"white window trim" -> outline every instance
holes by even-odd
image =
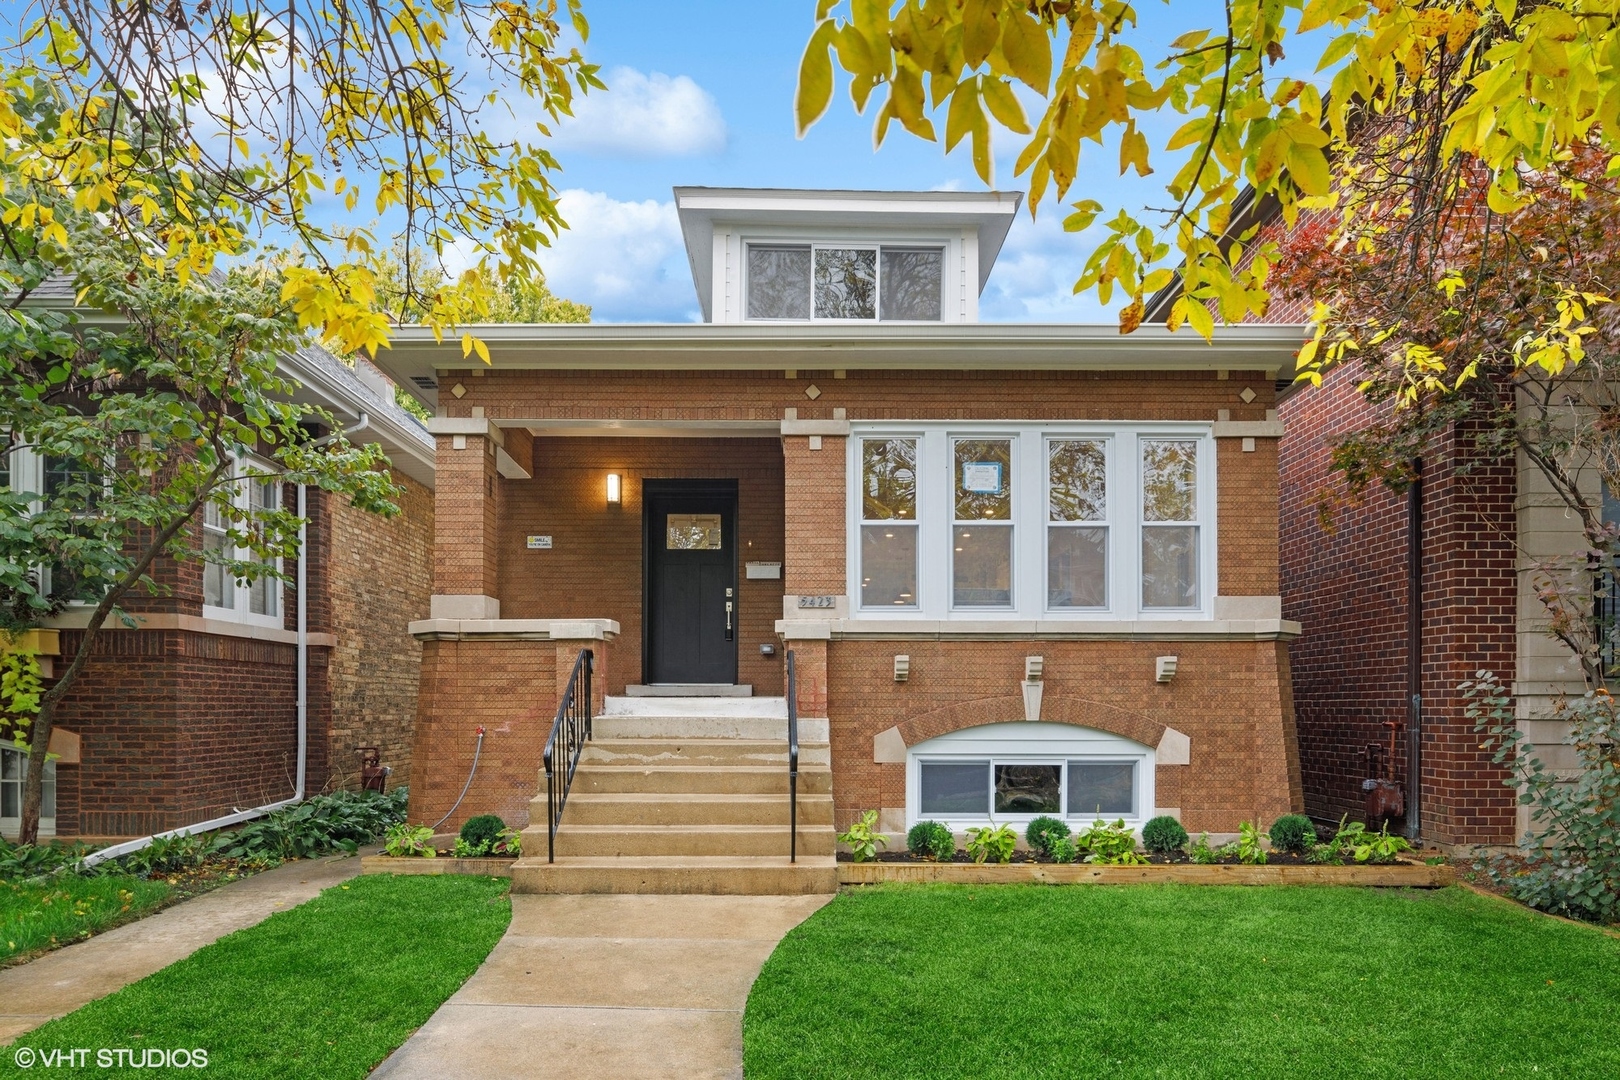
[[[991,824],[1014,824],[1022,835],[1023,827],[1039,815],[1059,818],[1078,830],[1101,818],[1110,822],[1122,818],[1129,828],[1136,829],[1156,814],[1156,755],[1153,749],[1101,731],[1047,723],[1031,724],[1013,721],[951,732],[908,749],[906,764],[906,829],[925,819],[938,821],[955,831]],[[921,812],[921,764],[926,761],[990,761],[992,785],[995,764],[1054,764],[1062,767],[1059,812],[1046,813],[963,815],[932,815]],[[1084,812],[1072,815],[1068,811],[1068,761],[1135,763],[1135,810],[1131,814]],[[1001,737],[1008,752],[996,752],[996,737]],[[1031,753],[1032,747],[1042,744],[1040,751]],[[987,791],[987,808],[992,796]]]
[[[1211,424],[1179,422],[913,422],[852,425],[846,464],[846,563],[851,619],[932,621],[1060,620],[1065,621],[1179,621],[1212,619],[1217,584],[1216,449]],[[1014,525],[1013,602],[1011,608],[956,608],[952,600],[953,440],[960,437],[1012,439]],[[1101,439],[1107,443],[1108,606],[1101,608],[1052,608],[1047,605],[1047,444],[1065,438]],[[1142,608],[1141,603],[1141,476],[1139,438],[1187,438],[1198,442],[1199,605],[1193,608]],[[918,606],[861,607],[862,439],[904,438],[917,440]]]
[[[20,834],[21,819],[20,815],[16,817],[0,817],[0,835],[12,840]],[[39,822],[38,833],[41,838],[56,836],[56,814],[46,815],[42,812]],[[54,786],[58,784],[59,780],[55,761],[48,761],[46,765],[47,775],[47,782]],[[27,752],[8,746],[0,749],[4,751],[18,754],[21,758],[21,768],[26,769],[28,764]],[[20,801],[22,785],[19,781],[10,781],[18,784]],[[56,787],[56,799],[60,800],[60,788]]]
[[[284,627],[285,600],[283,584],[278,578],[263,578],[268,595],[275,597],[275,614],[261,614],[250,611],[251,585],[230,577],[226,582],[234,588],[234,607],[220,607],[203,602],[202,613],[204,618],[222,620],[241,624],[277,628]],[[232,469],[232,482],[235,489],[232,502],[241,508],[248,508],[250,496],[247,469],[252,468],[274,473],[274,466],[259,459],[244,455],[238,458]],[[276,570],[281,570],[282,562],[279,558],[275,560]],[[198,530],[204,529],[203,518],[198,518]],[[281,498],[280,485],[276,483],[277,499]],[[241,557],[246,557],[246,550],[240,549]]]
[[[962,259],[961,241],[937,235],[906,236],[898,234],[828,238],[811,238],[791,233],[778,236],[751,232],[741,238],[740,259],[737,270],[738,292],[738,311],[743,322],[766,324],[893,325],[933,325],[961,321],[951,317],[958,307],[953,269]],[[773,247],[809,246],[812,254],[810,318],[806,319],[771,319],[750,317],[747,313],[749,248],[756,245]],[[881,318],[882,262],[880,250],[884,247],[915,249],[934,248],[942,251],[941,316],[940,320],[885,320]],[[817,317],[814,312],[814,254],[817,249],[857,249],[877,251],[876,307],[872,319],[840,319]]]
[[[44,507],[43,496],[45,485],[46,456],[36,452],[30,444],[23,444],[13,448],[10,454],[10,486],[13,491],[22,490],[41,496],[29,501],[29,514],[39,513]],[[36,569],[39,586],[44,594],[49,595],[53,587],[51,567],[42,565]],[[95,602],[72,597],[65,602],[67,608],[94,608]],[[103,490],[110,490],[110,478],[104,476]]]

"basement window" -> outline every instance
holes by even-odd
[[[0,832],[9,837],[16,837],[20,829],[24,781],[28,764],[27,754],[16,749],[4,748],[0,750]],[[56,762],[48,761],[45,766],[42,788],[40,831],[41,836],[55,834],[57,773]]]

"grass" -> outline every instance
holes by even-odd
[[[507,928],[512,910],[504,878],[368,875],[326,890],[306,903],[223,938],[159,972],[19,1038],[17,1047],[198,1048],[208,1050],[208,1072],[241,1080],[306,1077],[333,1080],[365,1077],[474,972]]]
[[[753,987],[744,1019],[745,1071],[749,1079],[863,1077],[1345,1077],[1620,1076],[1620,1045],[1606,1035],[1620,1006],[1620,940],[1456,888],[1436,891],[1336,888],[956,886],[884,886],[844,893],[783,939]]]
[[[133,875],[116,874],[94,877],[61,874],[39,882],[0,882],[0,966],[6,966],[40,951],[81,939],[137,918],[167,903],[173,888],[165,881],[149,881]]]

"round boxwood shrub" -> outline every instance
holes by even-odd
[[[485,814],[470,818],[461,828],[459,836],[469,847],[478,848],[481,844],[485,852],[492,848],[501,831],[505,829],[505,823],[498,815]]]
[[[1189,835],[1180,822],[1167,814],[1152,818],[1144,825],[1141,834],[1143,846],[1150,852],[1166,855],[1181,851],[1188,841]]]
[[[1026,831],[1025,838],[1029,847],[1041,855],[1052,855],[1051,844],[1054,839],[1061,837],[1068,837],[1071,833],[1069,826],[1061,820],[1048,816],[1040,816],[1031,821]]]
[[[1317,837],[1312,823],[1308,817],[1300,814],[1289,814],[1277,819],[1271,826],[1269,833],[1273,848],[1293,854],[1305,854],[1317,843]]]
[[[955,854],[956,846],[954,835],[948,827],[936,821],[920,821],[909,830],[907,837],[907,846],[910,853],[918,857],[943,861],[949,861]]]

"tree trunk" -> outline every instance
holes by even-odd
[[[42,805],[43,781],[49,743],[54,721],[55,700],[42,700],[40,710],[33,719],[28,764],[23,790],[21,817],[18,840],[19,844],[37,844]]]

